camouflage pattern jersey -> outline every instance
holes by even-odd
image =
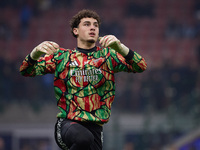
[[[121,72],[121,71],[128,72],[143,72],[146,68],[146,63],[144,59],[138,54],[134,51],[130,50],[128,55],[124,57],[111,48],[94,47],[93,49],[87,50],[77,48],[73,50],[60,48],[56,54],[50,55],[46,55],[38,60],[36,61],[31,59],[30,55],[27,56],[20,67],[20,71],[23,76],[33,77],[37,75],[43,75],[49,73],[54,73],[54,88],[57,101],[57,105],[60,110],[56,117],[63,118],[67,118],[72,120],[83,121],[90,121],[98,124],[102,124],[106,123],[109,119],[111,112],[111,105],[114,99],[115,95],[115,82],[114,73]]]

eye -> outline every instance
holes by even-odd
[[[83,24],[86,26],[87,26],[91,25],[88,23]]]
[[[94,24],[95,27],[99,27],[99,25],[98,24]]]

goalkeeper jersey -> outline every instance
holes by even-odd
[[[51,55],[46,55],[38,60],[36,61],[31,59],[30,55],[26,56],[26,57],[21,66],[20,69],[21,74],[25,76],[33,77],[37,75],[43,75],[49,73],[54,73],[54,89],[58,107],[60,111],[57,115],[58,118],[66,118],[71,120],[82,121],[90,121],[98,124],[102,124],[106,123],[109,119],[111,112],[111,106],[115,96],[115,82],[114,73],[121,72],[121,71],[128,72],[143,72],[147,66],[145,61],[139,54],[134,51],[129,51],[128,55],[125,57],[110,48],[95,47],[89,50],[86,50],[79,48],[73,50],[61,48],[55,54]]]

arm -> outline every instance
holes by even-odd
[[[59,45],[53,42],[46,41],[40,44],[32,50],[32,52],[27,56],[26,57],[23,62],[21,66],[20,67],[20,73],[24,76],[30,76],[32,77],[38,75],[42,75],[48,73],[53,73],[55,70],[55,62],[53,56],[54,53],[59,49]],[[39,57],[44,54],[47,54],[43,57]]]
[[[118,55],[121,54],[125,60],[129,64],[132,66],[131,71],[134,72],[144,72],[142,71],[146,70],[147,65],[144,59],[145,58],[142,58],[139,54],[134,51],[131,50],[119,41],[116,37],[112,35],[107,35],[109,36],[100,37],[99,40],[100,40],[99,43],[104,47],[109,47],[113,49],[119,53],[120,54],[116,54]],[[121,60],[123,61],[122,58]],[[120,59],[120,56],[119,57]]]

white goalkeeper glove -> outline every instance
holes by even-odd
[[[119,40],[113,35],[105,35],[107,36],[99,37],[99,42],[101,45],[101,46],[105,47],[109,47],[115,50],[123,56],[127,56],[129,52],[129,48],[125,46],[125,45],[120,42],[120,40]]]
[[[30,57],[34,60],[38,60],[39,58],[42,54],[46,54],[50,55],[56,53],[58,50],[59,49],[59,45],[57,43],[49,41],[45,41],[43,42],[34,48],[30,54]]]

